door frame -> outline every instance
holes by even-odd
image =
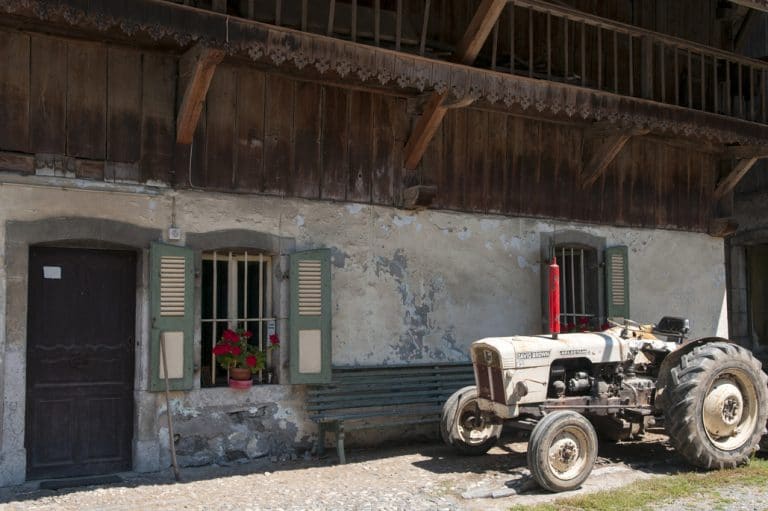
[[[749,247],[761,245],[768,245],[768,228],[761,228],[739,233],[727,239],[725,244],[726,266],[728,313],[729,335],[731,340],[753,351],[764,363],[768,362],[768,346],[756,344],[753,338],[749,310],[748,267],[746,252]]]
[[[80,248],[132,250],[137,252],[135,340],[137,348],[147,346],[149,337],[148,284],[149,242],[162,238],[162,231],[107,219],[60,217],[29,221],[6,221],[5,226],[5,262],[6,282],[5,297],[0,296],[0,304],[5,304],[4,327],[4,337],[0,336],[0,351],[3,355],[0,367],[0,446],[3,454],[0,458],[0,486],[24,483],[26,479],[26,450],[24,446],[26,431],[26,373],[29,249],[33,245],[43,245]],[[134,376],[134,405],[132,455],[133,470],[146,471],[159,469],[159,440],[156,433],[155,402],[154,395],[148,392],[148,349],[135,349]]]

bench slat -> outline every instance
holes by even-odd
[[[361,385],[339,386],[333,388],[321,389],[313,389],[308,392],[308,398],[311,400],[332,399],[337,396],[368,394],[374,395],[384,393],[384,394],[406,392],[412,389],[421,389],[450,390],[451,393],[461,387],[474,384],[474,379],[468,378],[456,379],[451,382],[441,382],[428,384],[396,383],[390,383],[382,382],[375,384]]]

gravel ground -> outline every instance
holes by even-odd
[[[168,510],[317,510],[457,510],[480,511],[506,510],[513,505],[551,501],[566,494],[553,495],[543,492],[536,487],[525,468],[525,443],[510,441],[480,457],[470,458],[457,456],[449,449],[439,444],[423,444],[371,450],[350,449],[347,466],[335,465],[335,458],[272,463],[268,459],[227,467],[182,468],[183,483],[174,483],[170,471],[154,474],[123,474],[124,483],[55,491],[38,489],[34,482],[18,487],[0,489],[0,510],[133,510],[137,509]],[[652,435],[644,441],[617,445],[601,444],[600,459],[591,476],[582,488],[572,494],[622,486],[636,480],[674,473],[686,469],[666,444],[662,435]],[[672,503],[658,503],[661,511],[746,510],[768,510],[768,489],[730,487],[720,492],[720,498],[705,499],[693,497]]]

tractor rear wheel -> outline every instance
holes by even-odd
[[[552,492],[568,491],[577,488],[584,482],[591,472],[597,456],[597,437],[594,427],[584,416],[574,411],[557,411],[547,415],[539,421],[532,431],[527,450],[527,464],[534,478],[543,488]]]
[[[501,434],[502,424],[496,422],[490,415],[479,410],[477,403],[478,394],[476,386],[466,386],[451,395],[442,408],[441,421],[441,435],[445,443],[457,450],[460,454],[476,456],[484,454],[496,444]]]
[[[758,447],[761,437],[765,431],[768,414],[768,377],[761,369],[761,365],[748,350],[733,344],[722,342],[712,342],[695,348],[689,353],[682,356],[676,366],[671,368],[665,403],[665,427],[672,444],[685,460],[694,466],[706,469],[732,467],[745,463]]]

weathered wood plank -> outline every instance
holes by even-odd
[[[488,148],[488,133],[489,129],[488,118],[488,113],[482,110],[468,109],[467,114],[467,161],[464,196],[465,200],[464,205],[469,211],[484,212],[486,208],[486,195],[488,187],[489,173]]]
[[[323,87],[313,83],[298,82],[296,92],[296,107],[294,115],[295,135],[295,173],[291,184],[292,194],[299,197],[308,198],[319,198],[320,194],[321,155],[322,101]]]
[[[405,100],[382,95],[373,95],[374,136],[373,155],[372,202],[376,204],[394,205],[396,188],[402,186],[402,173],[403,143],[408,129]]]
[[[447,201],[445,196],[446,186],[446,166],[445,161],[446,151],[444,147],[444,133],[445,129],[442,123],[438,128],[424,155],[422,163],[422,178],[419,184],[432,185],[437,186],[436,195],[432,202],[433,207],[438,208],[447,208]],[[406,187],[417,183],[406,183]]]
[[[542,191],[540,183],[541,165],[540,157],[541,149],[541,122],[526,119],[522,124],[522,146],[520,150],[519,166],[518,171],[521,176],[521,213],[527,215],[538,215],[541,208],[541,197],[547,197]]]
[[[508,164],[508,170],[505,174],[505,212],[508,214],[518,214],[522,212],[522,200],[523,195],[521,189],[522,181],[521,171],[524,167],[524,149],[525,145],[524,132],[524,119],[517,117],[509,116],[507,119],[507,135],[509,146],[509,150],[507,158]]]
[[[107,51],[105,46],[89,42],[69,41],[68,46],[67,100],[67,154],[76,157],[104,160],[106,156]]]
[[[267,92],[265,132],[265,159],[264,192],[270,194],[281,195],[285,193],[293,175],[293,155],[292,151],[293,121],[295,101],[295,82],[279,75],[268,75],[266,80]]]
[[[347,147],[347,136],[348,130],[347,117],[349,101],[349,92],[343,89],[334,87],[326,87],[323,105],[323,126],[322,159],[323,168],[322,175],[321,197],[325,199],[338,200],[344,200],[346,195],[346,185],[349,162]]]
[[[16,172],[24,174],[32,174],[35,170],[35,165],[34,156],[30,154],[25,154],[10,152],[0,151],[0,171],[5,171]]]
[[[265,88],[265,72],[247,68],[238,68],[237,122],[236,165],[235,180],[237,188],[242,190],[260,192],[263,188],[264,158]]]
[[[141,168],[141,176],[144,181],[153,180],[168,183],[172,181],[170,171],[173,167],[175,143],[175,120],[176,58],[147,53],[143,57],[142,86]],[[185,181],[188,176],[177,176],[179,181]],[[200,184],[196,180],[195,185]]]
[[[371,202],[372,167],[373,127],[373,120],[372,95],[366,92],[352,91],[349,124],[349,170],[346,199],[355,202]]]
[[[23,33],[0,30],[0,86],[0,149],[15,151],[28,151],[29,145],[30,75],[29,71],[30,53],[30,37]]]
[[[211,81],[206,104],[206,153],[205,180],[206,186],[217,189],[232,189],[234,182],[233,176],[235,157],[235,121],[237,117],[236,101],[237,97],[237,74],[234,68],[227,66],[220,66]]]
[[[107,132],[107,160],[114,162],[138,162],[141,156],[141,111],[142,73],[141,54],[135,51],[109,48],[107,69],[108,81]],[[132,178],[138,180],[139,176],[137,175]]]
[[[35,100],[30,103],[30,151],[37,153],[64,154],[66,150],[66,98],[67,84],[65,79],[67,67],[67,44],[65,40],[34,34],[31,38],[31,68],[30,94]]]
[[[199,43],[183,55],[179,64],[179,75],[180,85],[184,83],[184,90],[177,118],[176,129],[176,139],[178,143],[185,144],[191,143],[210,84],[218,65],[223,59],[225,54],[223,50],[208,48]]]
[[[508,143],[507,124],[507,115],[500,113],[489,113],[488,120],[488,178],[486,182],[487,187],[485,193],[487,211],[493,213],[502,213],[505,208],[505,198],[507,187],[505,180],[508,173],[509,164],[507,160],[507,147]]]
[[[442,186],[438,185],[438,194],[443,197],[446,205],[450,209],[462,209],[466,206],[465,190],[469,150],[467,146],[467,109],[450,110],[445,118],[444,141],[443,146],[446,152],[443,159],[445,166]]]

